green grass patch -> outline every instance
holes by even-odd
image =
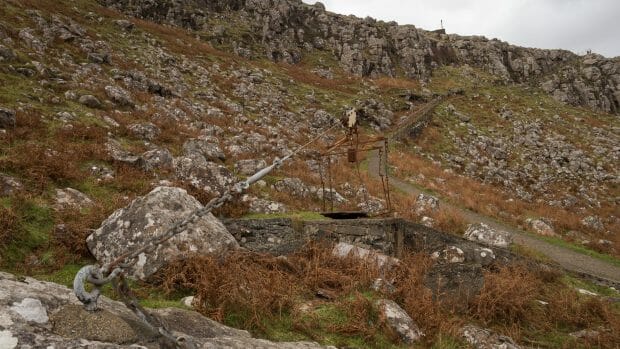
[[[565,248],[578,253],[592,257],[610,264],[615,266],[620,267],[620,259],[613,256],[601,253],[587,248],[583,246],[577,245],[571,243],[555,237],[545,237],[532,234],[528,232],[527,234],[547,242],[551,244]]]
[[[44,246],[48,241],[54,224],[51,209],[40,201],[29,199],[20,199],[18,200],[5,200],[2,205],[14,213],[15,219],[11,224],[9,236],[7,237],[9,242],[2,252],[2,263],[12,268],[16,263],[24,261],[25,257],[36,249]]]
[[[448,335],[440,334],[434,342],[431,349],[458,349],[470,347],[462,340]]]
[[[565,284],[571,287],[576,288],[584,289],[589,291],[594,292],[603,296],[612,297],[620,297],[620,291],[612,289],[612,288],[599,285],[589,282],[585,280],[573,277],[569,275],[564,275],[562,279]]]
[[[70,264],[66,265],[61,269],[57,271],[50,274],[45,274],[35,275],[34,278],[45,281],[51,282],[65,286],[72,287],[74,278],[77,273],[86,263],[84,265]]]
[[[544,263],[548,263],[552,261],[551,259],[542,253],[527,246],[514,243],[509,246],[510,251],[516,254]]]
[[[280,213],[272,214],[254,213],[243,216],[242,218],[247,219],[262,219],[285,218],[289,218],[295,220],[305,220],[309,221],[322,220],[330,220],[326,217],[317,212],[305,211],[296,212]]]

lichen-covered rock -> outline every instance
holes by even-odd
[[[27,277],[19,278],[7,273],[0,272],[0,348],[5,349],[28,348],[99,349],[120,349],[141,348],[162,349],[166,348],[158,342],[157,334],[150,329],[123,304],[103,296],[99,298],[99,311],[87,312],[70,289],[64,286]],[[181,338],[193,348],[202,349],[221,348],[306,349],[334,348],[322,346],[311,342],[274,342],[252,338],[248,332],[228,327],[192,311],[170,308],[147,310],[170,330],[177,338]]]
[[[470,224],[464,233],[464,237],[469,240],[485,244],[491,246],[504,247],[508,247],[512,241],[512,237],[510,233],[493,229],[487,225],[483,223],[478,223],[476,224]]]
[[[193,156],[196,154],[203,156],[207,161],[215,162],[216,161],[225,161],[226,157],[219,145],[216,137],[210,137],[206,138],[199,138],[191,139],[187,141],[183,144],[183,150],[186,156]]]
[[[536,219],[528,218],[525,223],[535,232],[540,235],[547,236],[557,236],[550,222],[544,218]]]
[[[39,299],[29,298],[25,298],[20,302],[16,302],[8,309],[16,313],[20,316],[26,321],[29,321],[41,324],[46,324],[49,320],[46,310]]]
[[[349,201],[345,198],[339,193],[334,189],[332,189],[328,188],[324,189],[321,188],[316,191],[317,199],[322,200],[325,198],[326,201],[329,202],[333,201],[336,204],[340,204],[348,202]]]
[[[248,176],[252,175],[267,166],[267,161],[260,159],[248,159],[244,160],[240,160],[235,163],[235,171],[242,175]]]
[[[129,131],[130,131],[137,137],[144,140],[151,141],[155,139],[162,131],[155,125],[151,123],[142,123],[140,124],[133,124],[128,126]]]
[[[385,299],[381,299],[376,302],[376,306],[379,308],[380,312],[385,319],[387,323],[399,336],[402,341],[407,344],[412,344],[420,339],[424,334],[414,322],[411,318],[398,304],[391,300]]]
[[[115,20],[114,23],[125,31],[130,31],[134,29],[135,25],[131,22],[127,20]]]
[[[207,161],[204,156],[193,154],[191,156],[187,156],[176,158],[174,162],[175,171],[177,178],[188,182],[193,186],[208,193],[215,194],[223,192],[229,186],[234,183],[235,176],[224,166],[213,162]]]
[[[136,199],[124,208],[118,210],[105,220],[99,228],[87,238],[87,246],[100,263],[107,263],[131,249],[141,246],[151,237],[161,235],[176,223],[203,206],[183,189],[171,187],[157,187],[147,195]],[[140,255],[136,264],[128,271],[129,275],[139,279],[146,279],[169,262],[185,254],[191,253],[206,254],[221,253],[238,247],[236,240],[231,236],[221,222],[209,213],[199,219],[196,223],[189,225],[188,229],[162,244],[157,249],[151,253]]]
[[[362,211],[371,214],[377,214],[383,212],[385,209],[385,200],[380,199],[374,196],[368,195],[369,196],[358,199],[362,201],[356,206]]]
[[[10,61],[15,59],[17,57],[12,49],[0,44],[0,62],[5,61]]]
[[[427,216],[423,216],[420,220],[420,223],[425,226],[431,228],[436,224],[435,220],[432,218]]]
[[[439,199],[434,196],[421,193],[416,199],[414,207],[414,212],[418,215],[435,211],[439,208]]]
[[[64,189],[56,189],[55,205],[55,209],[59,210],[72,208],[75,209],[81,209],[93,205],[93,201],[86,195],[75,189],[71,188],[66,188]]]
[[[490,330],[477,327],[473,325],[466,325],[461,330],[461,334],[470,345],[477,349],[519,349],[520,347],[516,344],[512,338],[498,334]]]
[[[104,89],[108,97],[115,103],[120,106],[124,106],[133,107],[135,104],[128,91],[120,87],[116,86],[106,86]]]
[[[157,148],[145,152],[141,155],[138,162],[141,168],[146,171],[152,171],[158,169],[173,168],[174,159],[172,155],[168,149],[162,148]]]

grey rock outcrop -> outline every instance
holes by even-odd
[[[12,49],[0,44],[0,62],[5,61],[10,61],[15,59],[17,57]]]
[[[183,189],[171,187],[158,187],[145,196],[135,199],[127,206],[116,211],[103,222],[101,226],[87,238],[87,246],[100,263],[107,263],[133,247],[140,246],[149,238],[162,234],[174,224],[203,206]],[[188,229],[159,246],[152,253],[140,255],[137,263],[129,270],[128,274],[139,279],[146,279],[172,260],[188,253],[211,254],[224,252],[239,247],[236,241],[222,224],[210,213],[200,218],[196,223],[188,225]]]
[[[86,312],[74,295],[71,289],[54,283],[41,281],[31,278],[19,278],[7,273],[0,272],[0,348],[5,349],[27,348],[108,349],[150,348],[155,349],[164,349],[164,346],[158,343],[157,336],[121,303],[102,296],[99,300],[100,310],[94,313]],[[310,349],[330,348],[310,342],[274,342],[254,338],[246,331],[231,328],[204,317],[196,312],[171,308],[147,310],[165,325],[177,338],[181,337],[194,348],[201,349],[219,348]]]
[[[318,50],[332,54],[346,72],[360,76],[378,77],[382,75],[393,76],[399,71],[409,78],[428,79],[438,67],[451,64],[465,64],[481,68],[493,74],[500,80],[511,83],[528,83],[538,86],[542,80],[542,88],[556,99],[569,104],[586,106],[611,113],[620,113],[620,91],[617,86],[620,75],[620,62],[618,58],[609,59],[598,55],[579,56],[565,50],[547,50],[518,47],[501,41],[480,36],[463,36],[426,31],[412,26],[336,14],[326,11],[324,6],[308,5],[299,0],[279,0],[270,2],[247,0],[219,0],[206,3],[196,0],[156,3],[146,0],[133,1],[123,0],[99,0],[102,4],[121,10],[130,15],[200,31],[211,32],[212,44],[232,48],[233,52],[249,58],[262,56],[275,61],[282,61],[293,64],[299,62],[306,51]],[[248,23],[243,29],[247,36],[221,35],[227,29],[220,24],[217,31],[210,27],[212,20],[221,16],[231,19],[231,23]]]

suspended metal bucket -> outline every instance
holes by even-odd
[[[356,149],[352,148],[348,148],[347,152],[348,162],[352,163],[356,163],[357,161],[357,153]]]

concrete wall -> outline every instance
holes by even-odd
[[[301,248],[305,244],[313,240],[324,240],[336,242],[345,242],[380,251],[385,254],[399,258],[405,251],[435,253],[440,252],[452,246],[459,248],[462,252],[466,262],[488,264],[491,260],[482,256],[485,252],[492,251],[494,261],[506,262],[515,258],[508,250],[495,247],[491,248],[405,220],[396,218],[384,219],[327,220],[319,221],[301,221],[284,218],[274,219],[231,219],[223,221],[228,229],[235,237],[241,246],[253,251],[277,254],[289,254]]]

